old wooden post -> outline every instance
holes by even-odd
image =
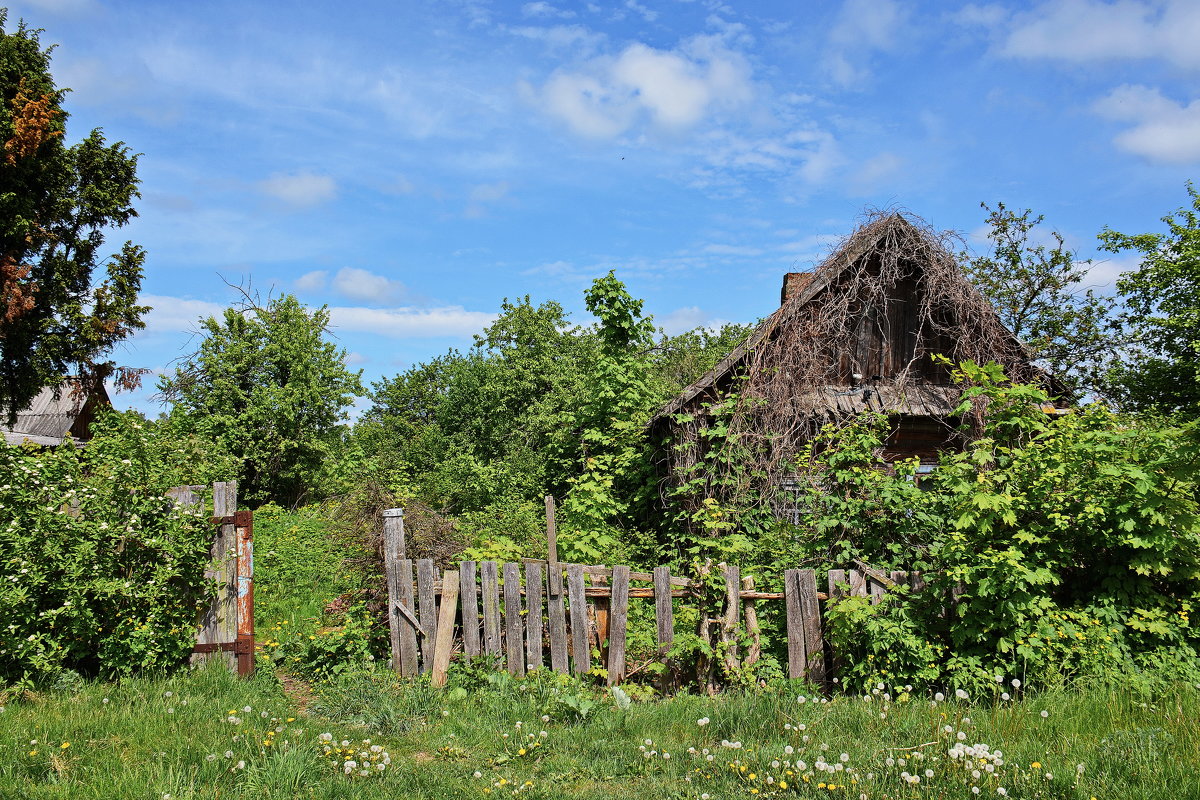
[[[801,605],[797,575],[800,570],[791,569],[784,572],[784,588],[786,611],[786,627],[788,658],[788,677],[792,679],[804,677],[805,665],[805,645]]]
[[[237,670],[239,665],[238,640],[239,627],[238,608],[239,544],[235,515],[237,504],[237,482],[218,482],[213,484],[213,523],[217,529],[210,550],[210,564],[205,573],[206,579],[217,582],[217,594],[201,619],[191,663],[195,664],[212,657],[225,661],[231,670]]]
[[[388,616],[391,651],[391,668],[398,673],[402,673],[401,660],[401,623],[400,601],[401,563],[404,559],[403,524],[402,509],[389,509],[384,511],[383,536],[383,559],[388,591]],[[389,515],[398,512],[394,518]],[[398,526],[393,520],[399,521]]]
[[[618,684],[624,679],[625,671],[626,641],[630,579],[628,566],[620,565],[613,568],[608,642],[607,681],[610,686]]]
[[[591,670],[587,607],[582,566],[573,564],[568,567],[568,584],[571,643],[572,641],[571,653],[574,675],[584,675]]]
[[[480,622],[478,588],[476,581],[476,561],[462,561],[459,568],[460,580],[460,595],[462,603],[463,652],[466,657],[472,658],[481,654]]]
[[[738,567],[722,563],[720,566],[724,575],[726,590],[725,607],[720,624],[720,640],[724,644],[723,657],[728,674],[735,674],[740,665],[737,647],[741,605],[739,597],[740,585],[740,571]]]
[[[503,656],[502,649],[499,603],[499,582],[497,561],[485,561],[480,564],[481,572],[481,587],[483,614],[484,652],[490,656]]]
[[[757,615],[756,601],[753,596],[755,592],[755,578],[751,576],[746,576],[741,579],[741,585],[743,592],[752,595],[742,600],[745,629],[750,642],[743,658],[743,666],[747,668],[752,667],[761,658],[761,630]]]
[[[671,583],[669,566],[657,566],[653,572],[656,625],[659,657],[664,665],[660,688],[664,693],[674,684],[674,666],[669,656],[674,636],[674,626]]]
[[[563,582],[561,564],[555,564],[548,570],[547,583],[547,611],[549,634],[551,668],[557,672],[564,673],[569,672],[567,627],[563,599]]]
[[[536,669],[543,666],[543,632],[542,599],[543,582],[541,564],[534,562],[529,562],[525,564],[526,584],[526,665],[528,669]]]
[[[248,510],[234,512],[234,523],[236,543],[236,597],[237,615],[235,652],[237,660],[237,672],[239,676],[245,677],[253,673],[255,665],[253,561],[253,512]]]
[[[422,627],[417,616],[413,578],[413,561],[409,559],[401,559],[396,570],[397,580],[397,601],[393,609],[397,612],[396,619],[399,625],[399,659],[397,669],[403,677],[413,677],[420,672],[418,637],[420,633],[423,637]]]
[[[504,586],[504,611],[506,656],[509,673],[518,677],[525,675],[524,651],[522,632],[523,625],[521,603],[520,564],[510,562],[504,564],[503,572]]]
[[[453,645],[456,609],[459,593],[459,572],[446,570],[443,574],[441,600],[436,639],[433,650],[434,655],[432,664],[431,685],[440,688],[446,684],[448,667],[452,653]]]
[[[824,646],[820,609],[817,593],[815,571],[811,569],[797,570],[795,577],[800,606],[805,647],[805,671],[807,679],[814,683],[824,683],[826,676]]]
[[[437,602],[435,585],[437,576],[437,571],[432,559],[419,559],[417,563],[417,573],[419,617],[423,633],[420,641],[421,647],[421,672],[428,672],[433,668],[433,652],[437,630]]]

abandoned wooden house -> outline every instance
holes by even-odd
[[[80,389],[69,381],[58,387],[46,387],[35,397],[27,407],[19,411],[13,424],[7,425],[7,420],[0,419],[0,426],[6,442],[11,445],[30,443],[45,447],[58,446],[68,439],[79,445],[86,443],[92,436],[90,426],[99,408],[111,405],[111,401],[102,384],[97,388],[90,391]]]
[[[1053,390],[1052,379],[1030,362],[1027,352],[965,276],[943,238],[917,220],[896,213],[877,216],[854,232],[814,271],[785,274],[780,305],[739,347],[657,412],[650,423],[652,436],[665,443],[663,473],[677,480],[696,480],[709,436],[704,435],[719,414],[757,464],[759,480],[786,486],[795,454],[825,423],[847,421],[867,410],[887,415],[891,430],[881,456],[888,461],[917,456],[926,472],[937,463],[939,452],[961,446],[960,421],[954,414],[963,390],[953,380],[950,367],[932,358],[937,353],[953,361],[998,362],[1014,381],[1040,381]],[[702,476],[719,496],[720,476]]]

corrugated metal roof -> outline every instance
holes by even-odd
[[[107,394],[102,391],[94,398],[76,388],[69,382],[58,387],[58,396],[56,400],[54,387],[44,388],[27,407],[19,412],[13,425],[0,428],[9,444],[20,444],[25,441],[44,446],[54,446],[62,443],[65,438],[74,438],[76,443],[81,441],[70,433],[91,399],[107,403]]]

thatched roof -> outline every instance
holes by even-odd
[[[98,405],[112,405],[103,387],[91,392],[83,391],[67,382],[58,387],[45,387],[27,407],[19,412],[13,425],[0,428],[7,444],[18,445],[27,442],[43,446],[57,446],[69,438],[80,444],[90,438],[88,427]]]
[[[1024,346],[1001,324],[994,311],[957,267],[951,254],[934,235],[898,213],[878,217],[860,228],[810,274],[790,276],[781,306],[768,316],[743,343],[658,411],[651,420],[651,424],[692,407],[707,394],[712,401],[735,373],[751,367],[752,355],[777,337],[781,329],[788,328],[811,304],[818,303],[823,292],[839,285],[844,275],[859,268],[884,247],[889,247],[894,260],[897,247],[917,270],[927,270],[932,261],[937,261],[938,294],[963,313],[988,318],[979,320],[984,347],[993,347],[1001,363],[1018,361],[1031,368]],[[865,392],[851,392],[844,386],[810,384],[793,396],[809,409],[837,414],[875,411],[937,416],[950,414],[961,393],[958,387],[919,381],[905,381],[889,386],[886,381]],[[967,352],[966,357],[978,357],[975,352]],[[946,353],[952,357],[963,353]]]

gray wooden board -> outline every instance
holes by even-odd
[[[503,570],[504,588],[504,609],[506,658],[508,670],[513,675],[519,677],[525,675],[524,652],[522,632],[523,626],[521,603],[520,564],[510,562],[504,564]]]
[[[418,608],[419,618],[424,634],[420,639],[421,651],[421,672],[429,672],[432,668],[437,626],[436,588],[437,574],[436,567],[431,559],[419,559],[417,563]]]
[[[564,605],[562,573],[560,569],[551,569],[548,575],[547,610],[551,668],[558,672],[565,673],[569,671],[568,654],[568,635]]]
[[[624,679],[625,670],[626,640],[629,596],[629,568],[625,566],[615,566],[613,571],[611,603],[608,627],[608,685],[616,685]]]
[[[804,677],[805,665],[805,645],[798,577],[799,570],[791,569],[784,572],[784,585],[788,658],[788,676],[793,679]]]
[[[570,565],[568,569],[568,589],[570,620],[571,652],[574,675],[585,675],[591,669],[588,625],[587,604],[585,594],[584,577],[581,565]]]
[[[478,587],[476,581],[477,565],[475,561],[462,561],[459,566],[459,582],[463,639],[463,652],[466,657],[471,658],[480,655],[481,647],[479,601]]]
[[[399,610],[401,573],[400,575],[400,563],[403,559],[402,548],[395,529],[387,525],[385,520],[383,535],[383,556],[388,595],[388,617],[390,644],[390,664],[392,669],[399,673],[401,669],[401,659],[400,630],[403,623]]]
[[[541,564],[525,563],[526,585],[526,630],[525,635],[527,668],[534,669],[543,667],[543,627],[542,600],[543,582]]]
[[[481,585],[483,616],[483,637],[484,652],[489,655],[503,657],[502,647],[499,602],[499,589],[498,566],[496,561],[484,561],[480,563],[481,573]]]
[[[851,596],[857,596],[866,597],[868,592],[867,587],[866,576],[858,570],[848,570],[848,576]]]
[[[821,617],[817,589],[815,573],[812,569],[798,570],[796,578],[805,646],[805,670],[807,679],[815,683],[823,683],[826,677]]]
[[[413,563],[411,559],[403,559],[399,562],[398,573],[398,611],[408,611],[397,616],[400,622],[399,634],[400,654],[399,672],[404,676],[409,677],[415,676],[419,671],[418,642],[418,628],[412,624],[416,618],[415,613],[413,578]]]
[[[441,600],[432,668],[431,685],[435,687],[442,687],[446,683],[448,667],[453,649],[455,616],[459,591],[459,574],[455,571],[446,571],[443,576]]]
[[[655,606],[657,637],[660,656],[665,657],[673,643],[674,633],[674,626],[669,566],[659,566],[653,570],[655,598]]]

